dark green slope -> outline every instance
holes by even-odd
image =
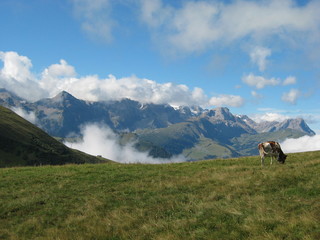
[[[70,149],[44,132],[40,129],[8,109],[0,106],[0,167],[17,166],[24,166],[49,165],[53,165],[71,163],[92,163],[105,162],[101,159],[75,150]]]

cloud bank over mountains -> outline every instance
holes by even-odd
[[[172,83],[165,83],[161,84],[149,79],[139,78],[135,76],[126,77],[118,79],[110,74],[108,78],[102,79],[96,75],[82,76],[78,77],[74,67],[70,65],[64,60],[60,60],[60,62],[49,66],[39,75],[31,72],[32,63],[30,59],[15,52],[0,52],[0,60],[4,61],[3,67],[0,71],[0,86],[9,90],[26,99],[34,101],[41,98],[54,96],[63,90],[67,91],[81,99],[92,101],[105,100],[118,100],[124,98],[128,98],[142,102],[159,103],[157,104],[168,103],[174,105],[207,105],[210,100],[201,88],[190,89],[185,85],[179,85]]]
[[[317,135],[313,136],[304,136],[296,139],[290,138],[287,139],[281,143],[280,142],[283,151],[287,153],[303,152],[312,151],[319,151],[320,149],[320,135]]]
[[[44,69],[42,73],[38,74],[31,71],[32,63],[28,57],[19,55],[17,52],[0,52],[0,59],[3,63],[3,67],[0,70],[0,87],[5,88],[28,100],[35,101],[47,97],[52,97],[64,90],[69,92],[78,98],[91,101],[112,100],[119,100],[125,98],[129,98],[144,103],[167,104],[175,106],[189,106],[196,105],[205,107],[216,106],[240,107],[246,104],[246,100],[242,96],[231,94],[226,94],[220,93],[210,97],[206,95],[205,91],[201,88],[197,87],[190,89],[187,85],[181,84],[175,84],[170,82],[164,83],[158,83],[152,80],[135,76],[117,78],[111,74],[106,78],[101,78],[97,75],[78,76],[75,68],[62,59],[59,63],[53,64]],[[291,76],[282,81],[274,78],[268,79],[252,74],[243,77],[242,81],[249,86],[259,89],[269,86],[283,85],[296,84],[296,78]],[[289,92],[283,94],[282,99],[283,101],[294,104],[301,95],[298,90],[293,89]],[[251,95],[257,96],[258,92]]]
[[[33,101],[48,97],[52,97],[64,90],[69,92],[78,98],[91,101],[112,100],[119,100],[125,98],[129,98],[144,103],[169,104],[176,106],[187,106],[196,105],[203,106],[220,105],[238,107],[244,105],[244,100],[242,97],[233,95],[218,95],[210,98],[205,94],[203,89],[196,87],[191,89],[187,86],[182,84],[166,83],[158,83],[152,80],[132,76],[117,79],[114,75],[110,75],[102,80],[98,75],[78,76],[73,66],[69,65],[65,60],[60,60],[58,64],[53,64],[48,67],[39,75],[31,72],[32,63],[30,59],[15,52],[0,52],[0,58],[4,64],[2,69],[0,69],[0,86],[9,90],[24,98]]]

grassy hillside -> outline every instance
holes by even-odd
[[[286,164],[261,167],[259,157],[255,157],[161,165],[128,164],[74,165],[12,168],[0,169],[0,239],[149,239],[294,239],[320,239],[320,152],[308,152],[310,153],[289,154]]]
[[[99,162],[103,162],[103,160],[78,151],[69,149],[64,145],[47,134],[43,131],[19,116],[9,109],[0,106],[0,167],[17,166],[53,164],[78,163],[83,163],[88,162],[92,163]]]
[[[224,158],[228,158],[237,156],[238,158],[239,154],[231,147],[226,145],[222,145],[222,144],[205,137],[200,137],[198,141],[195,145],[194,147],[183,150],[182,154],[188,159],[196,160],[203,159]]]

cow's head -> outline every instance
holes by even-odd
[[[282,164],[284,164],[286,160],[287,156],[288,155],[283,154],[280,154],[278,157],[278,162]]]

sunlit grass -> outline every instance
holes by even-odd
[[[15,168],[0,169],[0,239],[320,239],[320,152],[309,152],[311,153],[290,154],[286,164],[261,167],[259,157],[232,159],[161,165],[127,164],[76,165]]]

